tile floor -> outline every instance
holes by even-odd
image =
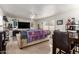
[[[34,45],[21,49],[19,49],[17,42],[18,41],[9,41],[7,44],[6,51],[7,49],[7,54],[46,54],[50,53],[49,41],[47,41]]]

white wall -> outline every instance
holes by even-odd
[[[52,34],[55,29],[55,20],[53,18],[55,17],[48,17],[48,18],[37,20],[38,22],[39,25],[40,23],[40,27],[44,30],[50,30]]]
[[[55,29],[60,29],[62,31],[67,31],[65,29],[65,25],[69,17],[71,18],[74,17],[76,21],[76,24],[79,20],[79,9],[72,9],[74,10],[70,10],[61,14],[58,14],[52,17],[52,20],[49,21],[56,20],[55,23]],[[62,20],[63,18],[63,25],[57,25],[57,20]]]
[[[36,21],[32,19],[26,19],[20,18],[14,17],[16,18],[8,16],[7,16],[9,23],[13,24],[12,19],[16,19],[17,21],[24,22],[30,22],[31,29],[37,29],[37,21]],[[16,28],[18,27],[14,28],[14,29],[18,29]]]
[[[79,21],[79,9],[77,8],[59,14],[57,14],[53,16],[48,18],[42,19],[36,21],[34,20],[33,22],[32,20],[29,20],[30,19],[26,20],[26,19],[19,19],[19,18],[16,18],[23,21],[28,21],[33,23],[33,26],[36,29],[37,28],[37,24],[40,24],[41,28],[43,28],[43,29],[52,29],[52,30],[55,30],[55,29],[60,29],[61,31],[65,31],[65,25],[69,17],[73,18],[72,17],[75,17],[76,21]],[[63,19],[63,25],[57,25],[57,20],[62,20]],[[53,24],[50,26],[48,25],[48,26],[45,23],[50,23],[50,24]],[[51,12],[52,12],[52,11]],[[49,27],[48,26],[49,26]]]
[[[0,7],[0,31],[3,31],[3,14],[4,16],[2,9]]]
[[[66,25],[66,22],[67,22],[68,18],[73,18],[74,16],[75,19],[77,24],[79,20],[79,9],[77,8],[59,14],[57,14],[53,16],[48,18],[42,19],[38,21],[38,23],[43,23],[43,25],[42,24],[40,26],[43,26],[43,29],[50,29],[51,28],[52,30],[58,29],[62,31],[66,31],[66,26],[65,25]],[[63,20],[63,25],[57,25],[57,20]],[[46,22],[48,23],[48,22],[53,25],[51,26],[48,25],[48,26],[45,24]],[[47,27],[46,26],[47,26]],[[48,27],[49,26],[49,27]]]

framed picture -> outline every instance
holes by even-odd
[[[57,20],[57,25],[63,25],[63,20]]]

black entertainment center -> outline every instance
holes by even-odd
[[[30,29],[30,22],[18,22],[18,29]]]
[[[20,31],[30,29],[30,22],[24,22],[18,21],[17,24],[16,28],[17,26],[17,28],[13,30],[13,37],[15,37],[17,33],[22,32]]]

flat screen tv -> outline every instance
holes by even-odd
[[[30,22],[18,22],[18,28],[21,29],[30,29]]]

